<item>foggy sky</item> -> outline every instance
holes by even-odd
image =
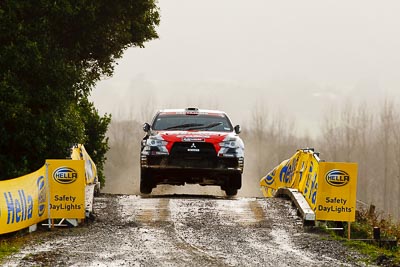
[[[327,108],[350,102],[359,102],[366,99],[369,106],[385,97],[400,97],[400,15],[400,1],[368,1],[362,0],[336,1],[305,0],[301,1],[237,0],[159,0],[161,21],[158,31],[160,38],[145,44],[146,48],[129,48],[118,62],[113,77],[99,82],[92,93],[92,99],[101,113],[112,113],[115,118],[136,118],[150,121],[143,113],[143,109],[154,109],[191,106],[222,109],[229,113],[235,124],[239,123],[245,126],[250,120],[252,110],[256,104],[270,111],[295,119],[300,129],[317,127]]]

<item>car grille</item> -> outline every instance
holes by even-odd
[[[169,159],[169,164],[182,167],[207,168],[215,168],[218,163],[217,154],[213,145],[214,144],[203,142],[176,142],[171,149]]]

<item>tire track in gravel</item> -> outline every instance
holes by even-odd
[[[251,240],[249,240],[249,234],[242,229],[257,227],[255,228],[260,228],[268,225],[268,221],[263,215],[264,213],[255,200],[249,202],[248,199],[217,199],[213,200],[204,200],[202,203],[197,200],[185,200],[174,203],[175,207],[170,210],[181,211],[171,216],[176,217],[175,221],[179,222],[175,226],[176,231],[184,238],[186,242],[218,260],[218,263],[213,266],[253,266],[261,264],[253,251],[247,250],[245,248]]]
[[[143,243],[147,248],[148,253],[155,255],[160,258],[162,258],[161,265],[170,266],[178,265],[179,266],[193,266],[193,262],[199,263],[203,266],[216,266],[217,259],[209,255],[204,251],[199,248],[188,243],[185,240],[175,229],[176,221],[171,216],[171,212],[175,212],[173,208],[171,211],[171,202],[182,200],[180,199],[173,199],[162,197],[158,198],[153,196],[154,197],[143,198],[141,202],[142,205],[135,207],[134,215],[131,217],[140,227],[145,228],[150,227],[149,231],[145,231],[141,234],[145,237],[145,241],[152,240],[159,245],[155,251],[154,244],[145,242]],[[131,209],[130,211],[124,213],[132,213]],[[219,266],[223,266],[225,265],[217,264]]]

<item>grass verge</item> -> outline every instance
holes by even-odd
[[[400,266],[400,251],[398,247],[390,249],[380,247],[375,244],[369,244],[365,242],[361,241],[353,240],[345,240],[345,245],[360,252],[368,257],[368,261],[365,263],[372,263],[381,266]]]
[[[10,254],[18,252],[21,245],[20,241],[12,239],[10,240],[1,240],[0,238],[0,264],[4,259],[4,258],[10,255]]]
[[[398,242],[400,238],[400,223],[395,221],[390,215],[386,216],[382,214],[378,214],[373,210],[371,213],[371,208],[368,210],[358,209],[356,213],[356,221],[351,224],[351,239],[349,240],[344,236],[347,231],[347,224],[344,224],[344,229],[341,234],[333,231],[329,231],[332,237],[341,241],[348,247],[360,252],[367,257],[366,264],[374,264],[379,266],[400,267],[400,248]],[[373,231],[374,227],[379,227],[381,240],[397,240],[396,245],[388,246],[389,243],[384,241],[380,242],[373,239],[374,235]],[[336,226],[337,222],[327,222],[327,226],[332,227]]]

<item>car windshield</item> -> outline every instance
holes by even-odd
[[[155,119],[153,123],[152,130],[188,130],[211,131],[216,131],[229,132],[233,129],[231,124],[227,117],[223,114],[200,114],[196,115],[176,114],[166,114],[160,113]]]

